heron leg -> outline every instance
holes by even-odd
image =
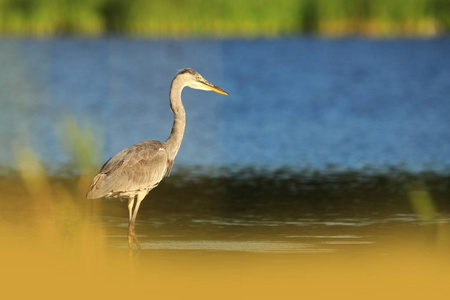
[[[138,193],[136,196],[136,202],[133,211],[133,213],[130,220],[130,226],[134,226],[136,218],[139,208],[140,204],[145,197],[147,193],[148,192],[143,192],[145,193]]]
[[[142,249],[138,239],[136,235],[134,225],[132,227],[130,224],[128,234],[128,244],[129,250],[132,250],[133,242],[135,243],[139,251],[140,250]]]
[[[129,222],[131,222],[133,212],[133,208],[135,197],[135,196],[128,198],[128,204],[129,218]]]
[[[129,215],[130,221],[129,225],[128,240],[129,250],[132,250],[132,247],[134,241],[139,250],[141,250],[141,247],[136,235],[135,230],[135,222],[136,218],[139,208],[140,204],[145,197],[148,192],[143,192],[136,194],[135,197],[129,198],[128,209],[129,207]]]

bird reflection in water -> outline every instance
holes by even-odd
[[[164,177],[169,176],[173,163],[182,142],[185,129],[186,119],[185,111],[181,97],[182,90],[185,86],[195,89],[213,91],[221,94],[228,95],[228,93],[203,78],[199,73],[192,69],[187,68],[181,70],[172,81],[170,92],[170,106],[174,116],[174,122],[168,139],[164,142],[154,140],[146,141],[136,144],[121,151],[108,160],[93,179],[87,193],[87,199],[108,198],[128,199],[129,223],[128,241],[130,250],[134,241],[138,249],[142,249],[135,233],[135,221],[141,202],[150,191],[157,186]]]

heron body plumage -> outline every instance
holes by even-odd
[[[199,73],[192,69],[183,69],[176,75],[172,81],[169,97],[170,99],[170,107],[174,115],[174,121],[171,132],[167,140],[163,142],[153,140],[141,142],[125,149],[116,154],[105,163],[97,175],[94,177],[86,195],[88,199],[104,198],[117,198],[128,199],[128,204],[130,227],[134,226],[137,213],[141,202],[149,192],[159,184],[162,179],[170,174],[174,160],[180,147],[184,135],[186,120],[185,110],[181,98],[182,89],[187,86],[195,89],[206,90],[210,90],[227,95],[229,94],[204,79]]]
[[[104,197],[111,198],[127,198],[132,197],[136,194],[144,191],[148,192],[159,184],[162,179],[169,174],[172,163],[169,159],[164,144],[158,141],[151,140],[142,142],[125,149],[115,155],[105,163],[99,173],[95,176],[87,194],[87,198],[92,199]]]

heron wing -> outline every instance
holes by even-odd
[[[167,153],[163,144],[158,141],[146,141],[137,144],[125,149],[118,153],[106,162],[100,171],[93,180],[87,194],[87,198],[98,198],[116,193],[136,191],[142,189],[150,189],[156,186],[168,172],[170,167],[169,165]]]

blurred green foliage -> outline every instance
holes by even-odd
[[[103,159],[100,150],[101,142],[95,134],[90,122],[85,120],[79,124],[74,117],[67,115],[62,121],[62,130],[59,139],[71,163],[71,167],[79,174],[89,174],[90,177],[97,171]]]
[[[408,193],[408,197],[414,211],[417,216],[421,222],[425,224],[434,222],[438,214],[433,199],[430,193],[425,185],[416,183],[410,187]]]
[[[450,32],[450,1],[446,0],[282,0],[275,1],[261,0],[137,0],[0,0],[0,32],[4,35],[26,35],[39,36],[125,34],[156,37],[211,36],[242,36],[246,37],[288,35],[307,33],[326,35],[348,35],[353,34],[375,36],[417,35],[428,36]]]

